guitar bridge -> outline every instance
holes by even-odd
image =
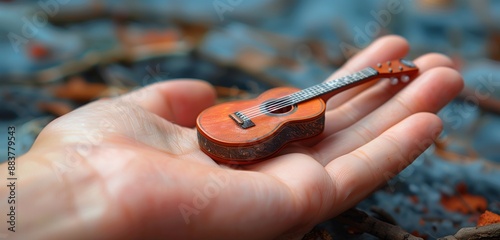
[[[251,120],[251,119],[247,117],[247,116],[240,112],[236,112],[229,115],[229,117],[237,123],[241,128],[246,129],[255,126],[255,125]]]

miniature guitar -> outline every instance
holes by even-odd
[[[196,125],[198,134],[198,142],[202,151],[215,160],[222,163],[237,164],[249,164],[258,162],[270,157],[290,142],[313,137],[323,132],[324,127],[326,103],[320,96],[330,93],[336,93],[370,80],[382,78],[390,78],[392,83],[401,82],[405,83],[418,74],[418,68],[410,61],[401,59],[380,63],[372,67],[368,67],[357,72],[334,80],[325,82],[302,90],[290,87],[281,87],[269,90],[265,92],[255,99],[230,102],[214,106],[205,110],[198,116]]]

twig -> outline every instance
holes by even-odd
[[[372,206],[371,208],[370,206],[370,211],[377,215],[375,217],[382,221],[393,225],[397,225],[397,223],[396,221],[388,212],[381,208],[376,206]]]
[[[498,224],[493,224],[481,227],[475,227],[463,228],[459,230],[456,234],[452,236],[448,236],[441,238],[437,239],[440,240],[493,240],[500,239],[500,223],[496,223]]]
[[[405,231],[399,227],[382,221],[370,216],[364,212],[353,208],[346,211],[334,219],[342,223],[347,224],[363,232],[368,233],[381,239],[396,240],[422,240],[422,238],[417,237]]]
[[[312,230],[303,237],[302,240],[333,240],[332,236],[324,229],[321,229],[315,228]]]

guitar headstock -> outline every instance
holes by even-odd
[[[412,78],[417,75],[419,70],[417,66],[413,62],[403,59],[395,60],[379,63],[371,68],[375,69],[378,73],[379,78],[387,78],[391,79],[391,83],[394,84],[398,83],[398,81],[407,82]]]

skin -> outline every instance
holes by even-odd
[[[152,238],[175,239],[250,239],[299,238],[317,224],[335,216],[351,207],[381,186],[410,163],[431,144],[441,131],[442,123],[435,113],[456,96],[463,86],[460,74],[452,68],[451,60],[439,54],[427,54],[414,60],[422,72],[412,83],[392,86],[386,81],[362,85],[331,97],[328,103],[325,132],[316,138],[290,145],[274,158],[257,164],[237,168],[217,164],[198,149],[194,127],[198,113],[213,104],[216,97],[213,88],[205,82],[193,80],[181,80],[158,83],[117,98],[96,101],[55,120],[42,131],[30,151],[17,159],[17,231],[8,237],[23,239],[115,239]],[[395,35],[379,39],[354,57],[331,77],[335,78],[375,63],[405,57],[409,48],[405,40]],[[1,187],[0,199],[6,199],[9,194],[6,187]],[[7,164],[2,164],[0,172],[7,173]],[[1,210],[7,209],[6,201],[1,201]]]

